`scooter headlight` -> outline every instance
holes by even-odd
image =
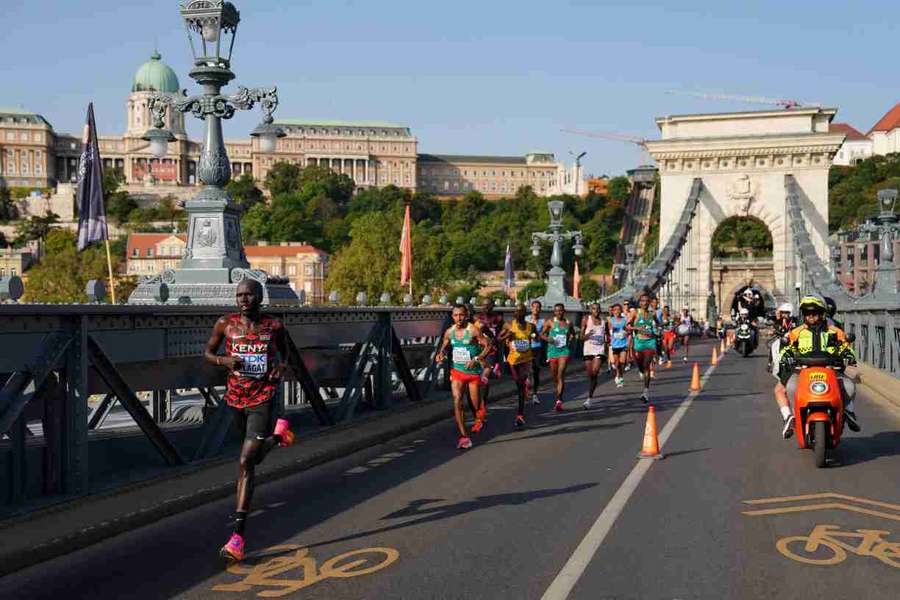
[[[815,381],[810,384],[810,390],[812,394],[818,395],[822,395],[828,392],[829,387],[827,383],[823,381]]]

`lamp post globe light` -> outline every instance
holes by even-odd
[[[551,307],[557,303],[562,303],[567,310],[576,310],[582,307],[581,301],[566,294],[564,284],[565,272],[562,268],[562,241],[573,241],[573,249],[576,256],[582,256],[584,248],[581,231],[562,231],[563,224],[562,220],[564,208],[564,202],[560,200],[552,200],[548,202],[550,220],[548,231],[532,233],[532,244],[531,248],[533,256],[539,256],[542,241],[549,242],[553,245],[550,259],[551,269],[547,272],[548,280],[547,290],[544,296],[537,298],[545,307]]]
[[[277,139],[286,134],[274,124],[272,115],[278,104],[276,88],[247,88],[239,86],[233,95],[222,94],[221,89],[236,77],[230,67],[240,15],[233,3],[222,0],[185,0],[180,9],[193,57],[193,67],[188,75],[202,88],[200,94],[189,96],[186,89],[177,94],[157,93],[148,99],[154,126],[143,135],[153,155],[160,159],[166,154],[169,143],[176,138],[165,127],[165,117],[168,110],[192,114],[205,122],[205,134],[197,169],[198,177],[203,186],[196,195],[185,203],[188,219],[188,240],[179,269],[166,269],[161,274],[142,280],[129,299],[130,304],[158,304],[154,291],[161,282],[169,287],[171,297],[188,299],[192,304],[233,305],[236,285],[249,278],[263,284],[265,304],[297,304],[299,299],[283,278],[272,277],[260,270],[251,269],[243,249],[239,219],[241,210],[232,200],[225,187],[231,178],[231,168],[224,144],[221,121],[230,119],[237,110],[249,110],[259,105],[263,113],[262,122],[250,134],[257,139],[262,152],[274,151]]]

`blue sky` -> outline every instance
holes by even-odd
[[[865,131],[898,100],[896,65],[898,29],[895,2],[870,0],[851,2],[695,1],[648,2],[460,0],[453,2],[390,0],[237,0],[242,15],[233,64],[239,85],[278,85],[281,102],[278,117],[386,120],[410,125],[423,152],[501,154],[522,154],[533,149],[549,149],[569,161],[568,150],[587,150],[587,172],[617,174],[640,163],[640,151],[628,144],[582,138],[559,132],[560,128],[618,131],[646,137],[656,136],[656,115],[753,109],[752,105],[669,95],[671,89],[794,98],[838,107],[838,119]],[[101,133],[121,133],[125,127],[124,104],[134,72],[156,46],[187,88],[190,52],[175,0],[87,0],[83,2],[3,0],[4,34],[0,40],[0,106],[21,106],[44,115],[58,131],[79,131],[87,102],[94,100]],[[226,124],[226,138],[244,137],[259,119],[255,112]]]

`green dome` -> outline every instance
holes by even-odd
[[[147,91],[174,93],[179,92],[179,83],[176,74],[169,66],[162,62],[160,54],[155,50],[149,60],[139,67],[133,79],[132,92]]]

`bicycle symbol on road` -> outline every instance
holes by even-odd
[[[776,548],[785,556],[793,560],[814,565],[830,566],[843,562],[847,557],[847,552],[866,557],[873,557],[892,567],[900,568],[900,543],[888,541],[885,537],[892,532],[881,530],[859,529],[854,532],[841,531],[839,526],[824,524],[816,525],[808,536],[793,536],[782,538],[776,543]]]
[[[244,580],[235,583],[215,585],[212,589],[219,592],[244,592],[259,588],[269,588],[258,592],[257,596],[267,598],[282,597],[331,578],[350,578],[370,574],[385,568],[400,558],[396,549],[382,547],[368,548],[347,552],[333,557],[323,562],[319,567],[307,548],[296,545],[279,545],[258,553],[265,556],[279,553],[283,554],[254,565],[236,564],[229,566],[226,571],[232,574],[244,576]],[[303,574],[298,580],[279,577],[298,568]]]

